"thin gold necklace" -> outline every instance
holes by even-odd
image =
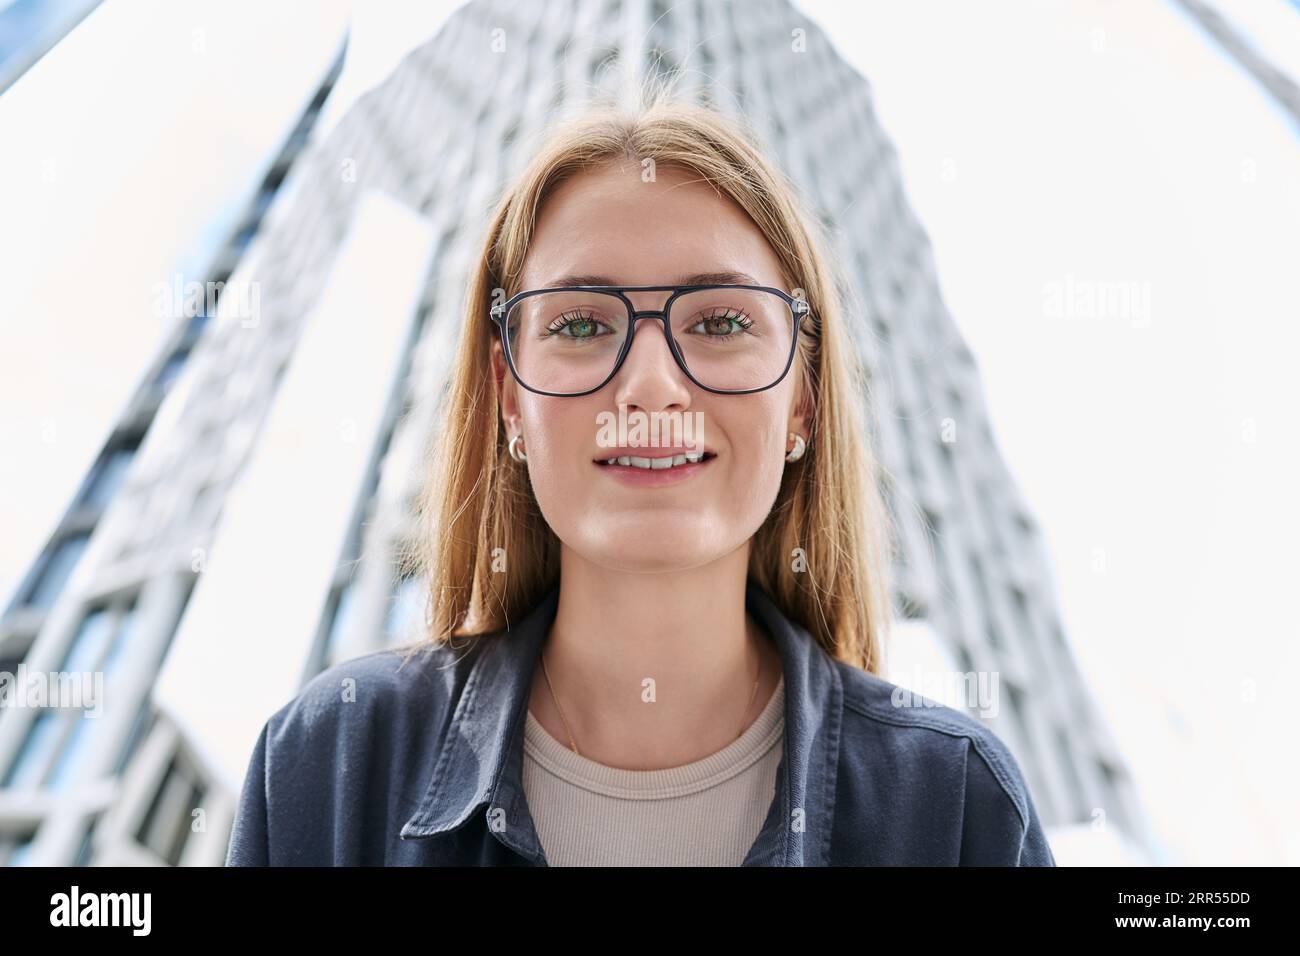
[[[569,738],[571,749],[581,757],[571,730],[550,680],[548,672],[546,668],[544,650],[540,656],[544,677]],[[736,736],[736,740],[742,735],[746,727],[746,719],[753,704],[761,677],[762,658],[760,653],[756,677],[748,704],[743,714],[740,728]]]

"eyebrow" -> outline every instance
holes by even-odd
[[[759,281],[747,273],[736,271],[722,271],[718,272],[700,273],[680,277],[673,285],[727,285],[731,284],[750,285],[762,285]],[[580,286],[620,285],[611,278],[597,275],[564,275],[553,280],[541,288],[554,288]]]

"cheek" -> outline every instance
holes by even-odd
[[[731,465],[726,471],[728,484],[744,494],[737,494],[734,507],[766,513],[777,495],[784,472],[786,417],[780,399],[768,399],[765,392],[750,399],[758,399],[745,409],[746,415],[728,415],[725,427],[726,444],[730,451]]]
[[[554,512],[581,505],[583,484],[589,484],[591,476],[587,469],[591,458],[590,449],[594,444],[596,409],[580,398],[560,399],[528,393],[528,397],[520,402],[525,449],[528,456],[528,469],[538,503],[548,520]]]

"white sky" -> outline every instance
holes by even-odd
[[[1138,779],[1159,832],[1186,863],[1300,863],[1300,787],[1288,717],[1289,693],[1300,658],[1290,601],[1300,520],[1294,501],[1296,378],[1290,369],[1300,338],[1295,262],[1300,261],[1300,137],[1295,126],[1168,1],[1002,0],[996,11],[960,0],[858,3],[800,0],[845,56],[869,78],[880,117],[899,152],[909,199],[933,241],[943,295],[981,367],[997,441],[1048,538],[1068,635]],[[150,313],[153,284],[184,262],[195,230],[254,189],[261,167],[309,96],[341,37],[349,3],[107,1],[0,100],[0,602],[49,532],[143,371],[165,328]],[[325,128],[459,4],[358,3],[338,100],[326,105]],[[1150,296],[1150,314],[1048,315],[1044,290],[1067,283],[1134,283]],[[1300,64],[1300,15],[1283,0],[1244,0],[1241,9],[1278,65]]]

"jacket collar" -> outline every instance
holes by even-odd
[[[522,783],[523,728],[534,669],[558,606],[558,581],[524,619],[498,633],[475,639],[483,642],[459,699],[424,798],[400,832],[401,839],[432,837],[458,829],[486,804],[489,833],[538,866],[547,863],[525,802]],[[785,685],[785,737],[773,803],[758,836],[742,866],[820,866],[827,860],[839,751],[843,687],[836,663],[805,629],[788,620],[765,591],[750,578],[746,587],[746,608],[774,639],[783,662]]]

